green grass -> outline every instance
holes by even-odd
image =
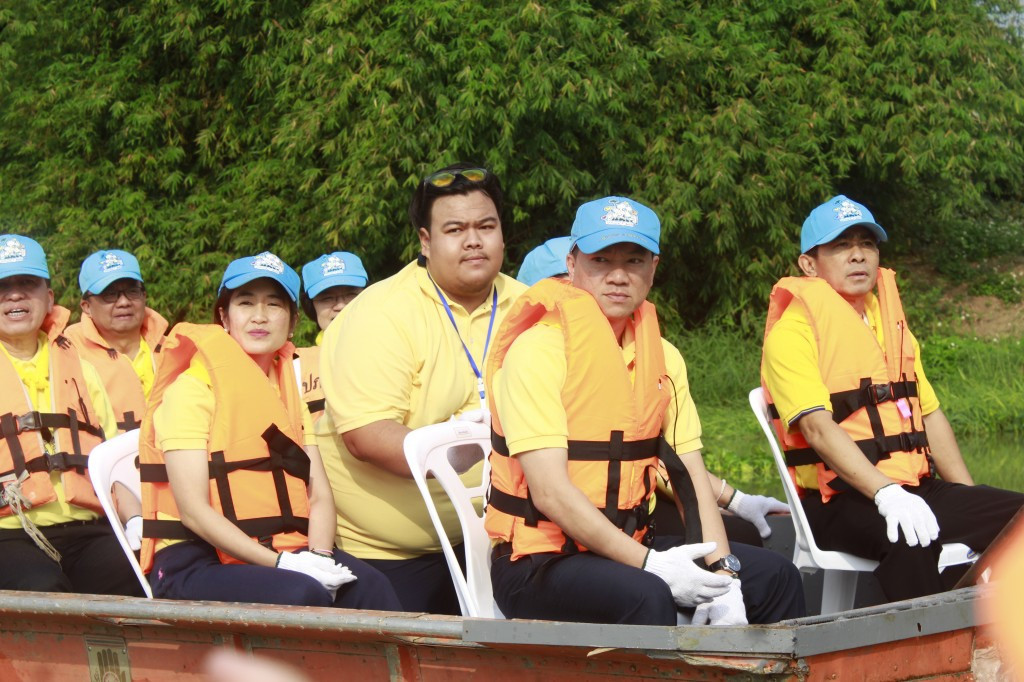
[[[1024,451],[1024,344],[1019,340],[983,340],[970,337],[941,336],[921,340],[927,375],[937,390],[944,411],[955,429],[967,464],[977,482],[1024,492],[1024,465],[1020,459]],[[782,489],[764,438],[749,408],[746,394],[759,383],[760,339],[749,339],[737,331],[705,328],[673,338],[686,360],[692,394],[702,422],[705,463],[708,469],[748,492],[781,496]]]

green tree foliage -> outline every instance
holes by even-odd
[[[940,238],[939,226],[994,199],[1021,199],[1024,119],[1023,54],[1015,36],[990,19],[998,4],[973,1],[787,0],[468,3],[460,0],[401,0],[397,2],[254,0],[9,0],[0,7],[0,220],[41,239],[48,248],[63,302],[75,301],[78,264],[92,250],[113,245],[134,250],[143,262],[154,300],[171,318],[205,319],[222,269],[231,258],[270,248],[295,266],[338,247],[361,253],[374,279],[389,275],[416,252],[416,238],[406,218],[407,197],[423,173],[453,160],[476,160],[501,174],[508,197],[506,236],[510,266],[540,240],[567,231],[580,201],[620,192],[649,202],[663,216],[663,251],[658,293],[670,324],[693,324],[711,318],[749,324],[762,313],[770,284],[794,262],[799,224],[810,208],[840,190],[870,204],[895,237]]]

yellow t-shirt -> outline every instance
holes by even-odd
[[[12,356],[1,343],[0,348],[11,363],[21,379],[25,391],[34,411],[54,411],[49,383],[50,377],[49,344],[45,334],[40,333],[38,350],[30,360],[21,360]],[[48,526],[73,521],[98,519],[100,515],[91,510],[69,504],[66,499],[61,472],[56,471],[49,473],[57,497],[55,501],[27,510],[26,517],[37,526]],[[117,435],[116,418],[98,373],[92,365],[84,360],[80,360],[84,379],[91,403],[98,414],[104,437],[108,439]],[[17,516],[0,518],[0,529],[22,528]],[[47,452],[54,452],[52,444],[43,442]]]
[[[152,351],[144,338],[140,338],[140,345],[135,357],[132,361],[132,367],[140,381],[144,395],[148,399],[155,380],[155,368]]]
[[[557,323],[550,324],[542,323],[534,326],[519,336],[511,346],[501,369],[496,372],[493,382],[494,398],[510,454],[514,455],[542,448],[566,448],[568,440],[567,416],[561,401],[561,394],[567,371],[563,334]],[[701,449],[701,428],[696,409],[689,392],[685,363],[678,350],[663,337],[662,342],[666,365],[666,372],[675,388],[675,399],[669,402],[663,419],[663,433],[679,455]],[[623,339],[622,356],[633,380],[635,369],[635,345],[632,328],[628,327]]]
[[[818,345],[804,305],[795,299],[787,308],[764,342],[762,376],[782,419],[789,429],[797,428],[796,423],[801,416],[818,409],[832,410],[828,389],[822,379],[818,363]],[[939,408],[939,401],[923,370],[919,343],[908,329],[915,353],[915,369],[922,412],[925,416]],[[884,349],[884,335],[881,325],[880,306],[876,296],[868,294],[865,310],[868,324],[874,332],[880,346]],[[797,468],[797,484],[803,488],[818,489],[814,465]]]
[[[316,422],[317,440],[334,493],[338,519],[338,547],[362,559],[405,559],[440,551],[439,542],[415,483],[356,459],[347,451],[340,434],[382,420],[391,420],[413,429],[448,420],[453,414],[481,408],[476,379],[460,341],[425,270],[414,262],[393,276],[371,285],[342,310],[325,331],[321,356],[321,381],[326,401],[325,415]],[[481,370],[491,310],[491,297],[470,314],[458,303],[448,300],[458,331]],[[495,280],[498,302],[492,337],[514,300],[527,287],[503,274]],[[436,482],[430,481],[436,507],[453,543],[461,542],[461,532],[454,509]],[[482,468],[475,467],[465,474],[467,484],[477,485]]]

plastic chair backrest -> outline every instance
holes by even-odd
[[[134,429],[98,445],[90,452],[88,460],[88,469],[94,489],[113,530],[147,597],[152,598],[152,591],[135,555],[126,538],[124,527],[120,521],[113,500],[111,487],[115,482],[119,482],[141,500],[141,486],[139,470],[134,462],[138,452],[139,429]]]
[[[877,566],[877,562],[842,552],[822,550],[816,545],[803,509],[797,489],[790,475],[777,439],[762,388],[758,387],[750,391],[748,398],[751,408],[767,440],[790,507],[796,538],[793,561],[798,568],[817,568],[862,571],[871,571]]]
[[[490,576],[490,544],[481,512],[489,482],[490,426],[484,423],[450,421],[413,430],[405,438],[404,451],[415,482],[426,505],[446,558],[464,616],[495,618],[504,617],[494,604]],[[428,475],[434,478],[454,505],[462,530],[467,571],[464,575],[436,509],[427,479]],[[468,488],[459,475],[477,466],[483,460],[481,483]]]

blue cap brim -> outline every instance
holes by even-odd
[[[850,229],[859,226],[863,226],[867,228],[877,237],[879,242],[887,242],[887,234],[881,226],[873,222],[865,221],[841,226],[835,230],[820,237],[815,243],[804,246],[802,244],[802,253],[805,253],[815,247],[829,243],[838,238],[841,234]]]
[[[279,275],[262,270],[257,271],[248,271],[230,278],[223,281],[218,291],[218,296],[225,289],[234,290],[248,283],[258,279],[269,279],[276,282],[282,286],[293,302],[297,302],[298,296],[298,276],[295,274],[295,282],[290,285],[285,281],[286,273]]]
[[[143,282],[142,278],[138,274],[125,270],[121,270],[110,273],[96,280],[89,285],[85,293],[97,295],[100,294],[115,281],[123,279],[131,279],[139,282]]]
[[[36,276],[46,280],[50,280],[50,275],[47,268],[41,268],[26,264],[18,264],[20,265],[7,267],[0,266],[0,279],[4,279],[10,277],[20,275],[27,275]]]
[[[365,288],[367,284],[367,278],[360,275],[338,275],[326,278],[315,284],[307,289],[306,293],[309,298],[314,298],[322,292],[330,288],[338,286],[348,286],[352,287]]]
[[[591,254],[618,243],[636,243],[656,255],[660,253],[658,242],[637,232],[619,227],[615,227],[596,232],[580,238],[573,245],[583,253]]]

